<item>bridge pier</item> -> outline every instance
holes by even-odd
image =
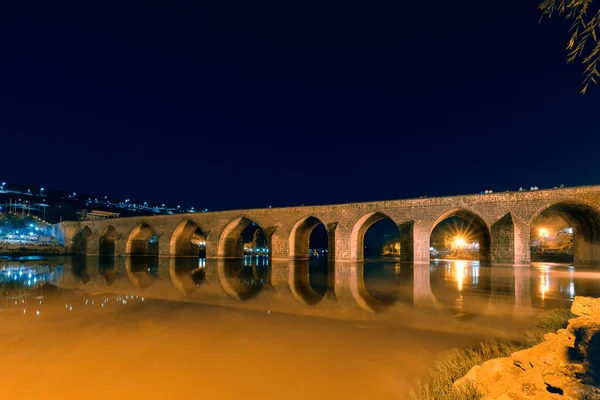
[[[409,221],[399,225],[401,261],[404,262],[412,262],[416,264],[429,264],[430,260],[430,235],[428,227],[421,221]]]
[[[514,219],[510,213],[507,214],[491,226],[491,260],[496,264],[529,264],[530,258],[530,248],[529,243],[530,239],[529,226],[521,221]]]
[[[278,227],[273,227],[265,229],[265,233],[267,237],[267,241],[270,252],[270,258],[273,260],[288,260],[289,256],[289,234],[282,231],[282,228]]]
[[[581,236],[575,238],[574,243],[574,264],[577,266],[582,266],[597,265],[600,261],[600,243],[591,242],[586,240],[586,239],[583,235],[579,235]]]
[[[100,254],[100,238],[97,232],[89,236],[87,240],[86,250],[86,254],[92,256],[96,256]]]

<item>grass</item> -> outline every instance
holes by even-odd
[[[481,364],[491,359],[507,357],[513,353],[533,346],[543,341],[543,334],[566,327],[569,319],[575,317],[567,308],[543,311],[536,319],[535,328],[526,332],[522,342],[500,341],[495,340],[481,343],[478,347],[470,349],[453,349],[438,361],[432,371],[428,380],[424,382],[419,382],[418,387],[411,395],[414,399],[429,400],[473,400],[482,398],[474,384],[466,386],[460,390],[454,390],[453,383],[467,373],[473,366]]]

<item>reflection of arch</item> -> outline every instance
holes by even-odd
[[[429,234],[430,241],[434,230],[440,223],[449,218],[453,217],[457,217],[464,220],[473,227],[475,237],[479,244],[479,259],[487,261],[491,259],[490,249],[491,245],[490,234],[490,229],[485,221],[479,215],[472,211],[462,208],[457,208],[448,211],[439,216],[431,227]]]
[[[106,286],[111,286],[115,282],[117,278],[116,269],[114,265],[114,261],[111,257],[112,263],[104,264],[101,256],[100,260],[99,269],[99,273],[104,279]]]
[[[77,255],[72,258],[72,266],[71,271],[78,281],[80,281],[84,284],[86,284],[92,279],[87,271],[87,257],[84,255]],[[90,228],[86,227],[88,230]]]
[[[324,225],[319,219],[311,216],[303,218],[296,223],[290,232],[289,243],[290,259],[305,259],[309,258],[309,251],[311,234],[316,227],[320,225]]]
[[[135,256],[126,257],[125,262],[125,269],[128,277],[131,283],[137,288],[143,289],[151,286],[153,280],[149,273],[150,267],[150,258],[145,256],[137,256],[133,255]]]
[[[251,299],[259,294],[267,280],[266,268],[263,270],[256,269],[262,267],[252,266],[254,267],[245,266],[242,260],[221,260],[218,260],[218,274],[219,280],[223,289],[229,297],[239,301],[243,301]],[[265,273],[261,280],[261,272]]]
[[[355,224],[351,233],[351,259],[359,261],[364,259],[364,240],[365,234],[370,227],[377,222],[386,219],[393,220],[385,214],[378,212],[372,212],[361,217]]]
[[[221,257],[238,258],[243,256],[243,245],[239,240],[240,235],[246,228],[252,224],[258,225],[262,232],[265,232],[261,226],[254,221],[246,217],[238,217],[229,223],[224,229],[219,237],[218,252],[218,256]]]
[[[157,244],[151,244],[154,246],[150,246],[150,239],[154,236],[154,231],[151,226],[146,223],[141,223],[132,230],[128,237],[126,247],[126,255],[147,255],[157,253],[158,248]]]
[[[199,257],[199,248],[198,241],[205,241],[204,233],[198,224],[188,219],[180,223],[173,232],[170,242],[170,256],[188,256]]]
[[[87,254],[87,245],[88,239],[92,234],[91,229],[87,226],[75,235],[73,243],[73,252],[77,254]]]
[[[309,265],[309,261],[298,261],[290,261],[288,271],[289,269],[289,286],[295,298],[306,305],[314,305],[320,302],[324,296],[316,292],[310,284]]]
[[[376,313],[383,311],[391,307],[393,303],[387,303],[377,299],[375,297],[371,296],[366,287],[364,277],[364,263],[358,263],[357,265],[350,268],[350,288],[353,297],[360,307],[369,312]]]
[[[532,217],[530,221],[530,228],[537,217],[541,216],[545,217],[558,216],[568,223],[573,228],[574,242],[575,263],[594,263],[600,260],[600,212],[597,208],[583,202],[565,201],[561,201],[540,208]]]
[[[170,268],[169,273],[173,284],[180,293],[186,296],[194,292],[197,288],[205,279],[205,269],[204,260],[199,260],[196,258],[183,258],[171,258],[170,263]]]
[[[108,225],[104,231],[100,239],[99,248],[99,255],[114,255],[115,253],[117,236],[118,236],[116,229],[112,225]]]

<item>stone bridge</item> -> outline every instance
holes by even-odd
[[[370,226],[383,219],[390,219],[399,229],[402,260],[417,263],[428,263],[430,256],[429,249],[432,230],[442,221],[453,216],[465,219],[472,227],[480,242],[480,258],[498,263],[527,264],[530,260],[530,231],[533,220],[540,215],[548,216],[557,215],[564,219],[574,228],[575,264],[600,264],[600,185],[532,191],[509,192],[329,205],[237,210],[110,219],[104,220],[60,223],[52,227],[54,234],[64,241],[67,251],[90,255],[147,255],[151,246],[157,246],[158,256],[197,256],[197,248],[191,242],[193,235],[200,232],[206,241],[206,259],[217,259],[241,257],[243,252],[238,239],[242,231],[252,223],[257,224],[265,234],[272,260],[286,260],[305,259],[308,254],[310,233],[320,224],[324,224],[328,235],[328,258],[337,262],[363,260],[365,233]],[[152,236],[158,243],[149,243]]]

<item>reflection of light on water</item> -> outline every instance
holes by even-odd
[[[479,265],[472,264],[472,281],[473,285],[478,285],[479,271]]]
[[[455,264],[455,269],[457,285],[459,291],[462,291],[463,287],[463,283],[464,279],[465,269],[467,266],[467,262],[465,261],[456,261]]]
[[[572,267],[569,267],[569,276],[570,280],[569,289],[569,293],[571,298],[574,298],[575,294],[574,279],[574,267],[570,266]]]
[[[544,267],[544,270],[542,275],[540,278],[540,288],[542,299],[543,300],[545,299],[545,295],[549,290],[550,283],[549,280],[549,267]]]

